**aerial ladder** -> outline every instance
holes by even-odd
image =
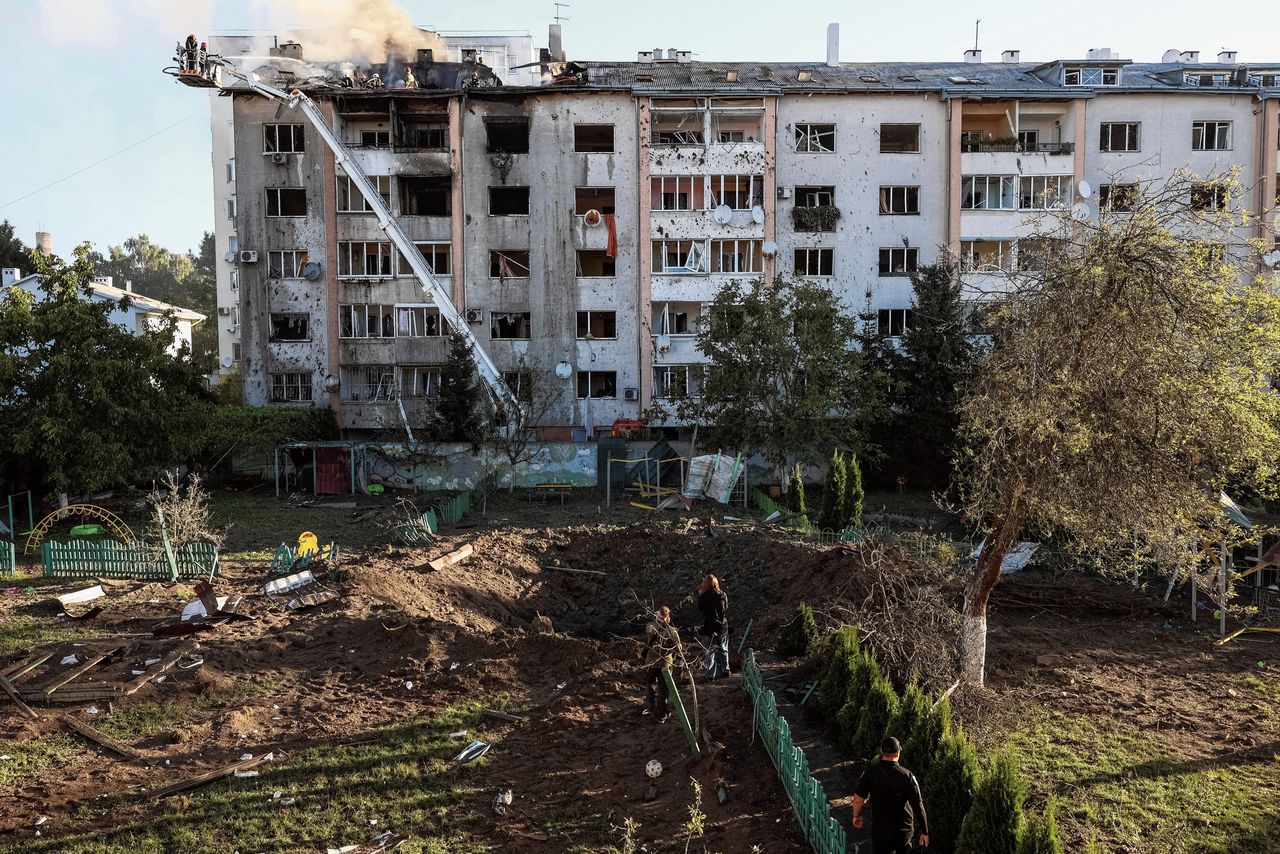
[[[446,287],[439,281],[412,240],[392,215],[388,206],[350,151],[331,128],[317,104],[298,88],[288,92],[263,82],[256,73],[242,71],[234,64],[219,55],[198,49],[179,46],[176,67],[163,69],[180,82],[191,87],[224,89],[223,76],[229,76],[241,81],[253,92],[292,108],[299,107],[334,155],[336,163],[355,184],[366,203],[376,216],[380,227],[409,264],[424,294],[431,299],[450,328],[462,336],[468,343],[477,370],[495,402],[507,414],[507,424],[515,426],[523,424],[521,405],[453,302]],[[413,439],[403,407],[396,395],[401,417],[412,445]]]

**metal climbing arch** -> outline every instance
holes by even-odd
[[[135,537],[131,530],[120,517],[100,506],[88,504],[73,504],[66,507],[55,510],[39,522],[32,530],[26,541],[23,552],[24,556],[31,554],[33,549],[37,549],[50,529],[60,520],[69,516],[79,515],[81,518],[101,520],[122,543],[134,542]]]

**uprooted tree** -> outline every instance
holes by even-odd
[[[1201,178],[1181,173],[1165,183],[1139,187],[1124,197],[1126,212],[1102,208],[1095,223],[1051,215],[1033,239],[1020,242],[1019,273],[1010,276],[993,314],[993,348],[981,358],[972,393],[961,403],[957,483],[960,508],[987,534],[964,600],[962,679],[982,685],[985,659],[987,606],[1007,553],[1024,532],[1053,539],[1084,565],[1107,573],[1154,565],[1170,573],[1187,573],[1198,561],[1199,535],[1218,514],[1217,491],[1229,484],[1269,494],[1280,440],[1280,400],[1271,383],[1280,372],[1280,302],[1272,275],[1249,281],[1260,247],[1240,234],[1253,224],[1236,209],[1242,193],[1232,174]]]

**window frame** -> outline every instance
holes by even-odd
[[[337,279],[342,280],[352,280],[389,279],[395,276],[393,248],[390,241],[373,241],[353,240],[353,241],[337,241]],[[373,257],[380,259],[386,257],[386,272],[368,273],[367,262],[370,256],[367,247],[373,246],[380,247]],[[362,247],[359,257],[362,272],[354,272],[352,249],[357,246]],[[381,247],[386,247],[385,255]],[[344,266],[348,272],[343,272]]]
[[[271,311],[268,318],[268,343],[309,343],[313,340],[312,336],[313,332],[310,312],[278,311]],[[277,318],[285,319],[292,318],[303,318],[305,322],[305,337],[295,338],[291,337],[285,338],[277,337],[276,330],[276,324]]]
[[[528,311],[517,311],[513,312],[503,311],[490,311],[490,340],[532,340],[532,313]],[[515,317],[524,319],[527,334],[523,336],[517,335],[498,335],[498,322],[500,317]],[[519,325],[519,320],[511,321]]]
[[[920,216],[920,187],[916,185],[880,185],[878,192],[878,213],[882,216]],[[895,202],[900,198],[903,210],[894,210]],[[914,202],[914,210],[910,209]],[[886,197],[889,202],[886,206]]]
[[[267,279],[303,279],[303,269],[308,262],[309,250],[303,249],[289,249],[285,250],[267,250]],[[285,267],[286,255],[291,263],[290,267]],[[292,275],[285,275],[291,271]]]
[[[813,278],[830,278],[834,276],[834,247],[795,247],[793,258],[793,274],[798,277]],[[802,256],[804,260],[803,269],[801,267]],[[825,265],[826,272],[821,271]],[[816,272],[810,271],[816,268]]]
[[[618,370],[590,370],[584,371],[578,370],[575,376],[575,393],[579,400],[589,399],[596,400],[613,400],[618,399]],[[613,394],[593,395],[594,380],[596,374],[603,375],[612,375]],[[583,378],[586,378],[586,395],[582,394]]]
[[[338,336],[340,340],[366,340],[373,339],[384,340],[397,337],[397,322],[396,305],[389,303],[342,303],[338,305],[337,320]],[[358,334],[356,317],[362,318],[362,334]],[[377,334],[371,332],[376,326]],[[369,322],[376,317],[376,323]],[[390,334],[386,333],[389,326]]]
[[[797,153],[834,153],[838,150],[837,127],[836,123],[820,122],[798,122],[793,125],[793,150]],[[822,140],[828,137],[830,141],[829,148]],[[826,128],[830,130],[821,130]]]
[[[877,269],[879,278],[908,277],[917,272],[919,267],[919,246],[899,246],[893,247],[880,247],[878,251],[878,260]],[[903,270],[898,272],[894,268],[895,253],[901,253]],[[885,263],[886,256],[887,252],[888,264]]]
[[[676,212],[689,211],[701,211],[707,209],[707,178],[702,175],[665,175],[650,177],[650,211]],[[675,206],[667,207],[668,196],[672,198]],[[687,206],[679,206],[682,196]],[[668,193],[669,182],[673,189]],[[653,190],[656,181],[658,191]]]
[[[659,399],[678,399],[682,398],[696,399],[701,397],[705,380],[705,364],[701,363],[672,364],[653,365],[653,397]],[[670,393],[674,384],[671,380],[677,375],[683,375],[683,389],[680,395],[674,395]]]
[[[1074,176],[1060,175],[1023,175],[1019,177],[1018,190],[1018,211],[1043,211],[1068,209],[1074,202]],[[1057,195],[1050,202],[1050,193],[1051,185],[1056,185]],[[1031,187],[1030,204],[1025,204],[1028,198],[1024,188],[1029,184]]]
[[[1099,126],[1099,152],[1112,153],[1139,152],[1141,148],[1141,121],[1135,122],[1101,122]],[[1125,128],[1122,139],[1125,145],[1121,147],[1115,147],[1115,128]]]
[[[270,373],[269,403],[309,403],[314,401],[314,374],[303,372],[282,371]],[[289,394],[295,392],[296,396]],[[281,393],[277,394],[278,388]]]
[[[576,311],[575,340],[617,340],[617,310],[588,309]],[[611,323],[613,335],[604,334],[596,335],[591,331],[593,315],[598,315],[602,317],[601,323],[603,324],[602,332],[607,332]],[[583,323],[585,318],[585,332],[583,334]]]
[[[527,279],[531,278],[531,254],[529,250],[509,249],[491,249],[489,253],[489,276],[490,280]],[[508,268],[512,270],[512,275],[508,276],[502,273],[501,261],[504,257],[507,262]],[[511,253],[523,253],[525,258],[524,262],[519,261]],[[524,269],[522,275],[512,266]]]
[[[339,169],[335,177],[335,212],[339,214],[362,214],[375,212],[349,176]],[[389,211],[391,203],[391,175],[368,175],[369,180],[373,183]],[[346,207],[344,207],[344,181],[346,185],[345,200]],[[358,200],[359,207],[351,207]]]
[[[284,186],[286,187],[265,187],[266,197],[266,218],[304,218],[308,216],[307,207],[307,197],[305,187]],[[302,194],[302,213],[292,214],[281,213],[284,209],[282,192],[297,192]],[[272,213],[273,199],[276,212]]]
[[[452,275],[452,245],[450,241],[414,241],[414,245],[423,259],[434,275],[443,277]],[[396,251],[396,275],[401,276],[413,275],[412,267],[402,253]],[[443,265],[439,264],[442,257]]]
[[[301,123],[263,123],[263,154],[305,154],[305,126]],[[280,128],[289,128],[289,148],[280,148]],[[274,129],[275,140],[274,145],[269,139],[268,131]]]
[[[1020,183],[1017,175],[963,175],[961,190],[961,211],[1017,211],[1020,200]],[[1002,203],[998,206],[991,206],[984,203],[991,198],[990,187],[993,181],[997,182],[998,192],[994,195]],[[983,182],[982,205],[966,204],[966,200],[978,198],[975,192],[979,181]],[[1003,204],[1007,197],[1009,204]],[[1004,192],[1007,183],[1008,193]],[[966,194],[966,187],[970,188]]]
[[[885,122],[881,122],[879,130],[879,154],[916,154],[921,153],[921,123]],[[915,128],[914,148],[885,148],[884,135],[886,127],[899,128]]]
[[[1233,122],[1229,120],[1193,120],[1192,125],[1192,137],[1191,146],[1193,151],[1228,151],[1233,150]],[[1220,137],[1225,129],[1226,145],[1207,147],[1209,133],[1212,125],[1214,143],[1221,141]],[[1197,145],[1197,134],[1199,138],[1199,145]]]
[[[443,366],[436,364],[405,364],[396,366],[397,378],[397,393],[402,400],[434,400],[439,398]],[[415,393],[419,385],[418,378],[425,374],[430,378],[425,385],[426,393]],[[406,390],[405,380],[408,376],[413,378],[413,390]]]
[[[655,259],[653,270],[654,275],[680,275],[701,276],[709,274],[710,264],[710,253],[705,239],[669,239],[664,238],[651,240],[651,251]],[[692,267],[686,264],[674,266],[667,263],[672,251],[670,246],[674,246],[677,256],[687,261],[696,256],[697,264]],[[687,245],[687,249],[681,249],[682,244]]]
[[[877,337],[881,338],[900,339],[907,330],[914,328],[914,309],[909,308],[882,308],[877,310]],[[898,332],[894,335],[895,319],[899,320]]]
[[[762,273],[764,264],[763,251],[763,240],[748,238],[712,238],[708,247],[709,273],[719,275],[756,275]],[[734,258],[733,269],[724,269],[723,259]],[[745,244],[745,252],[737,251]]]

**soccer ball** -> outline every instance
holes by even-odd
[[[662,772],[662,765],[657,759],[648,761],[645,767],[645,773],[650,778],[658,778]]]

